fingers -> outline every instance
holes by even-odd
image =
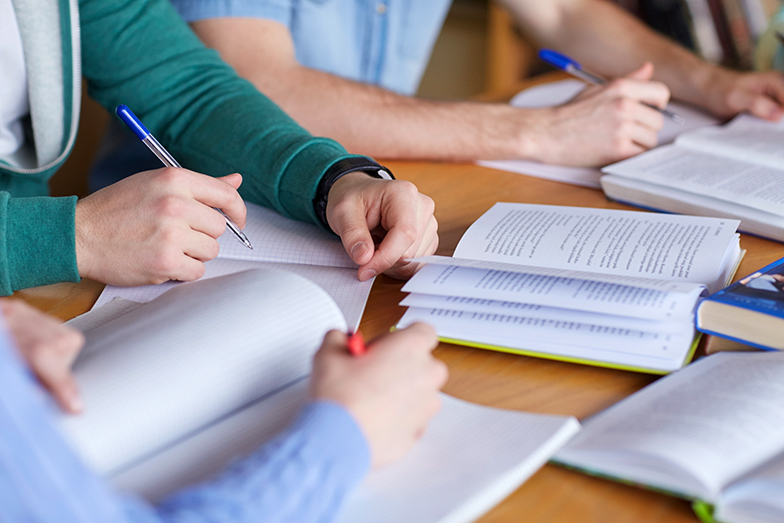
[[[406,184],[398,186],[395,191],[390,191],[387,205],[383,209],[383,224],[387,232],[370,261],[358,271],[362,280],[364,275],[386,273],[400,276],[400,271],[388,271],[406,265],[405,259],[421,255],[433,254],[437,246],[437,222],[433,216],[434,206],[432,199],[419,193],[414,185],[406,182]]]
[[[241,175],[235,174],[220,178],[214,178],[182,169],[169,169],[165,175],[174,178],[182,176],[188,179],[181,182],[187,184],[193,198],[207,206],[221,209],[241,228],[245,227],[247,210],[243,201],[232,182],[238,187],[241,182]]]
[[[354,262],[361,266],[367,264],[373,256],[374,244],[368,225],[367,217],[363,198],[357,199],[348,199],[336,205],[330,224],[335,232],[339,235],[346,251]],[[360,271],[360,280],[365,281],[376,275]]]
[[[665,108],[670,98],[670,92],[666,85],[659,82],[643,81],[628,79],[620,79],[612,81],[607,88],[608,95],[622,99],[625,98],[638,102],[643,102],[661,108]]]
[[[422,264],[406,262],[405,259],[410,258],[417,258],[431,255],[435,253],[439,244],[439,239],[437,229],[437,223],[436,218],[432,217],[423,237],[416,252],[410,255],[405,255],[396,265],[385,272],[388,276],[399,279],[407,279],[414,275],[420,268]]]
[[[438,341],[435,330],[428,324],[417,322],[404,329],[399,329],[381,336],[375,339],[368,344],[369,351],[373,348],[382,348],[386,346],[397,346],[418,347],[429,353],[438,345]]]
[[[748,105],[748,109],[751,114],[764,119],[772,121],[779,121],[784,114],[784,110],[781,105],[769,97],[764,95],[757,95],[751,99]]]
[[[76,384],[71,374],[71,367],[84,342],[84,336],[74,329],[18,300],[1,300],[2,311],[8,327],[15,340],[20,353],[44,387],[48,389],[61,407],[70,412],[77,413],[83,409]]]
[[[654,71],[654,65],[650,62],[646,62],[638,69],[626,75],[626,78],[639,81],[646,82],[650,81],[652,79]]]

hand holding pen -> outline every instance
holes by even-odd
[[[546,49],[539,50],[539,58],[556,67],[589,84],[603,86],[608,83],[606,79],[598,75],[589,72],[583,69],[580,63],[567,56],[552,50]],[[646,106],[659,112],[670,119],[677,124],[682,125],[686,122],[683,117],[666,109],[645,102],[641,102]]]

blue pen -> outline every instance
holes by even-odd
[[[170,167],[181,168],[181,166],[161,144],[157,140],[128,107],[124,105],[121,105],[116,108],[116,113],[119,117],[153,153],[165,166]],[[234,222],[220,209],[212,207],[225,218],[227,227],[233,232],[240,242],[252,251],[253,247],[246,236]]]
[[[585,71],[579,63],[567,56],[552,50],[546,49],[539,50],[540,59],[590,84],[597,85],[604,85],[608,82],[604,78]],[[666,109],[663,109],[643,102],[643,104],[662,113],[676,123],[683,126],[685,119],[681,116]]]

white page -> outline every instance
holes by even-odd
[[[352,329],[358,328],[374,279],[363,282],[358,281],[356,269],[307,265],[283,264],[224,259],[219,258],[205,263],[205,274],[199,281],[247,270],[260,268],[265,269],[286,271],[306,278],[325,290],[334,300],[342,312],[348,326]],[[136,287],[126,287],[106,286],[93,308],[98,308],[117,298],[145,303],[174,287],[189,284],[180,282],[167,282],[162,284]]]
[[[397,326],[403,328],[419,321],[433,325],[441,339],[472,343],[493,348],[504,348],[544,355],[592,361],[601,364],[607,363],[648,369],[654,372],[669,372],[682,366],[691,348],[693,333],[672,333],[654,332],[650,333],[575,323],[488,313],[479,313],[409,307]]]
[[[238,241],[234,234],[227,230],[219,239],[220,247],[219,258],[313,265],[353,268],[357,267],[345,251],[340,240],[336,235],[326,232],[315,225],[287,218],[270,209],[246,202],[247,210],[247,220],[244,232],[255,248],[250,250]]]
[[[329,329],[346,329],[346,325],[336,305],[323,290],[301,277],[281,271],[254,270],[179,286],[155,300],[108,323],[86,332],[86,347],[74,366],[74,373],[85,403],[85,412],[79,416],[63,416],[62,423],[65,433],[87,462],[102,474],[114,471],[308,373],[313,355]]]
[[[784,352],[762,352],[758,353],[721,353],[710,356],[644,389],[586,422],[584,431],[557,456],[558,461],[665,488],[677,487],[688,494],[713,501],[723,487],[777,454],[784,448]],[[689,475],[700,482],[686,489],[685,480]],[[641,457],[650,456],[644,467],[632,466]],[[682,478],[671,482],[662,480],[668,475]],[[652,468],[650,463],[658,463],[658,467]]]
[[[749,162],[707,153],[678,146],[667,146],[607,167],[604,172],[695,193],[771,213],[778,216],[784,216],[784,169],[754,164]]]
[[[400,306],[496,314],[581,323],[622,329],[626,329],[649,332],[686,332],[693,333],[694,329],[693,317],[689,316],[680,321],[661,321],[617,315],[604,314],[595,312],[514,302],[454,296],[443,296],[415,293],[411,293],[400,302]]]
[[[784,121],[774,122],[766,121],[747,114],[743,114],[738,116],[728,124],[723,126],[703,129],[680,136],[676,142],[678,146],[686,147],[706,153],[764,165],[779,170],[783,170],[784,160]]]
[[[706,284],[712,293],[723,285],[723,277],[732,251],[736,259],[740,252],[737,220],[671,215],[629,211],[510,203],[497,203],[475,222],[462,237],[453,257],[595,272],[599,273],[701,283]]]
[[[443,408],[431,422],[421,441],[401,460],[380,470],[371,472],[361,486],[347,497],[337,521],[341,523],[365,522],[371,513],[373,523],[397,522],[416,523],[453,523],[473,520],[507,495],[541,466],[579,427],[573,418],[523,413],[477,406],[443,395]],[[114,485],[156,501],[180,487],[213,477],[232,461],[249,454],[287,424],[307,398],[307,383],[303,381],[278,393],[251,407],[228,418],[146,462],[114,478]]]
[[[691,293],[678,293],[600,282],[463,267],[434,265],[425,266],[405,284],[402,291],[435,295],[496,300],[574,309],[578,310],[659,320],[676,320],[691,318],[702,289],[696,286]]]
[[[478,164],[488,167],[583,186],[600,188],[601,171],[597,168],[568,167],[521,160],[504,160],[502,161],[479,161]],[[534,108],[554,106],[564,104],[573,98],[585,88],[585,83],[578,80],[570,79],[532,87],[517,94],[509,103],[515,107]],[[664,119],[665,125],[659,133],[659,144],[671,143],[680,133],[719,123],[717,119],[691,106],[677,102],[671,102],[668,108],[684,118],[686,123],[680,126],[668,118]]]
[[[727,521],[749,523],[779,523],[784,517],[784,455],[780,454],[777,458],[766,464],[760,469],[727,488],[721,495],[716,506],[715,516],[717,521]]]

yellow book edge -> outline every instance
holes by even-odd
[[[668,371],[602,361],[584,358],[566,356],[530,350],[512,348],[449,338],[445,337],[437,338],[442,342],[495,351],[566,362],[621,370],[638,372],[661,375],[665,375],[676,370]],[[696,350],[701,337],[701,333],[695,331],[695,336],[691,346],[680,368],[691,362]]]

